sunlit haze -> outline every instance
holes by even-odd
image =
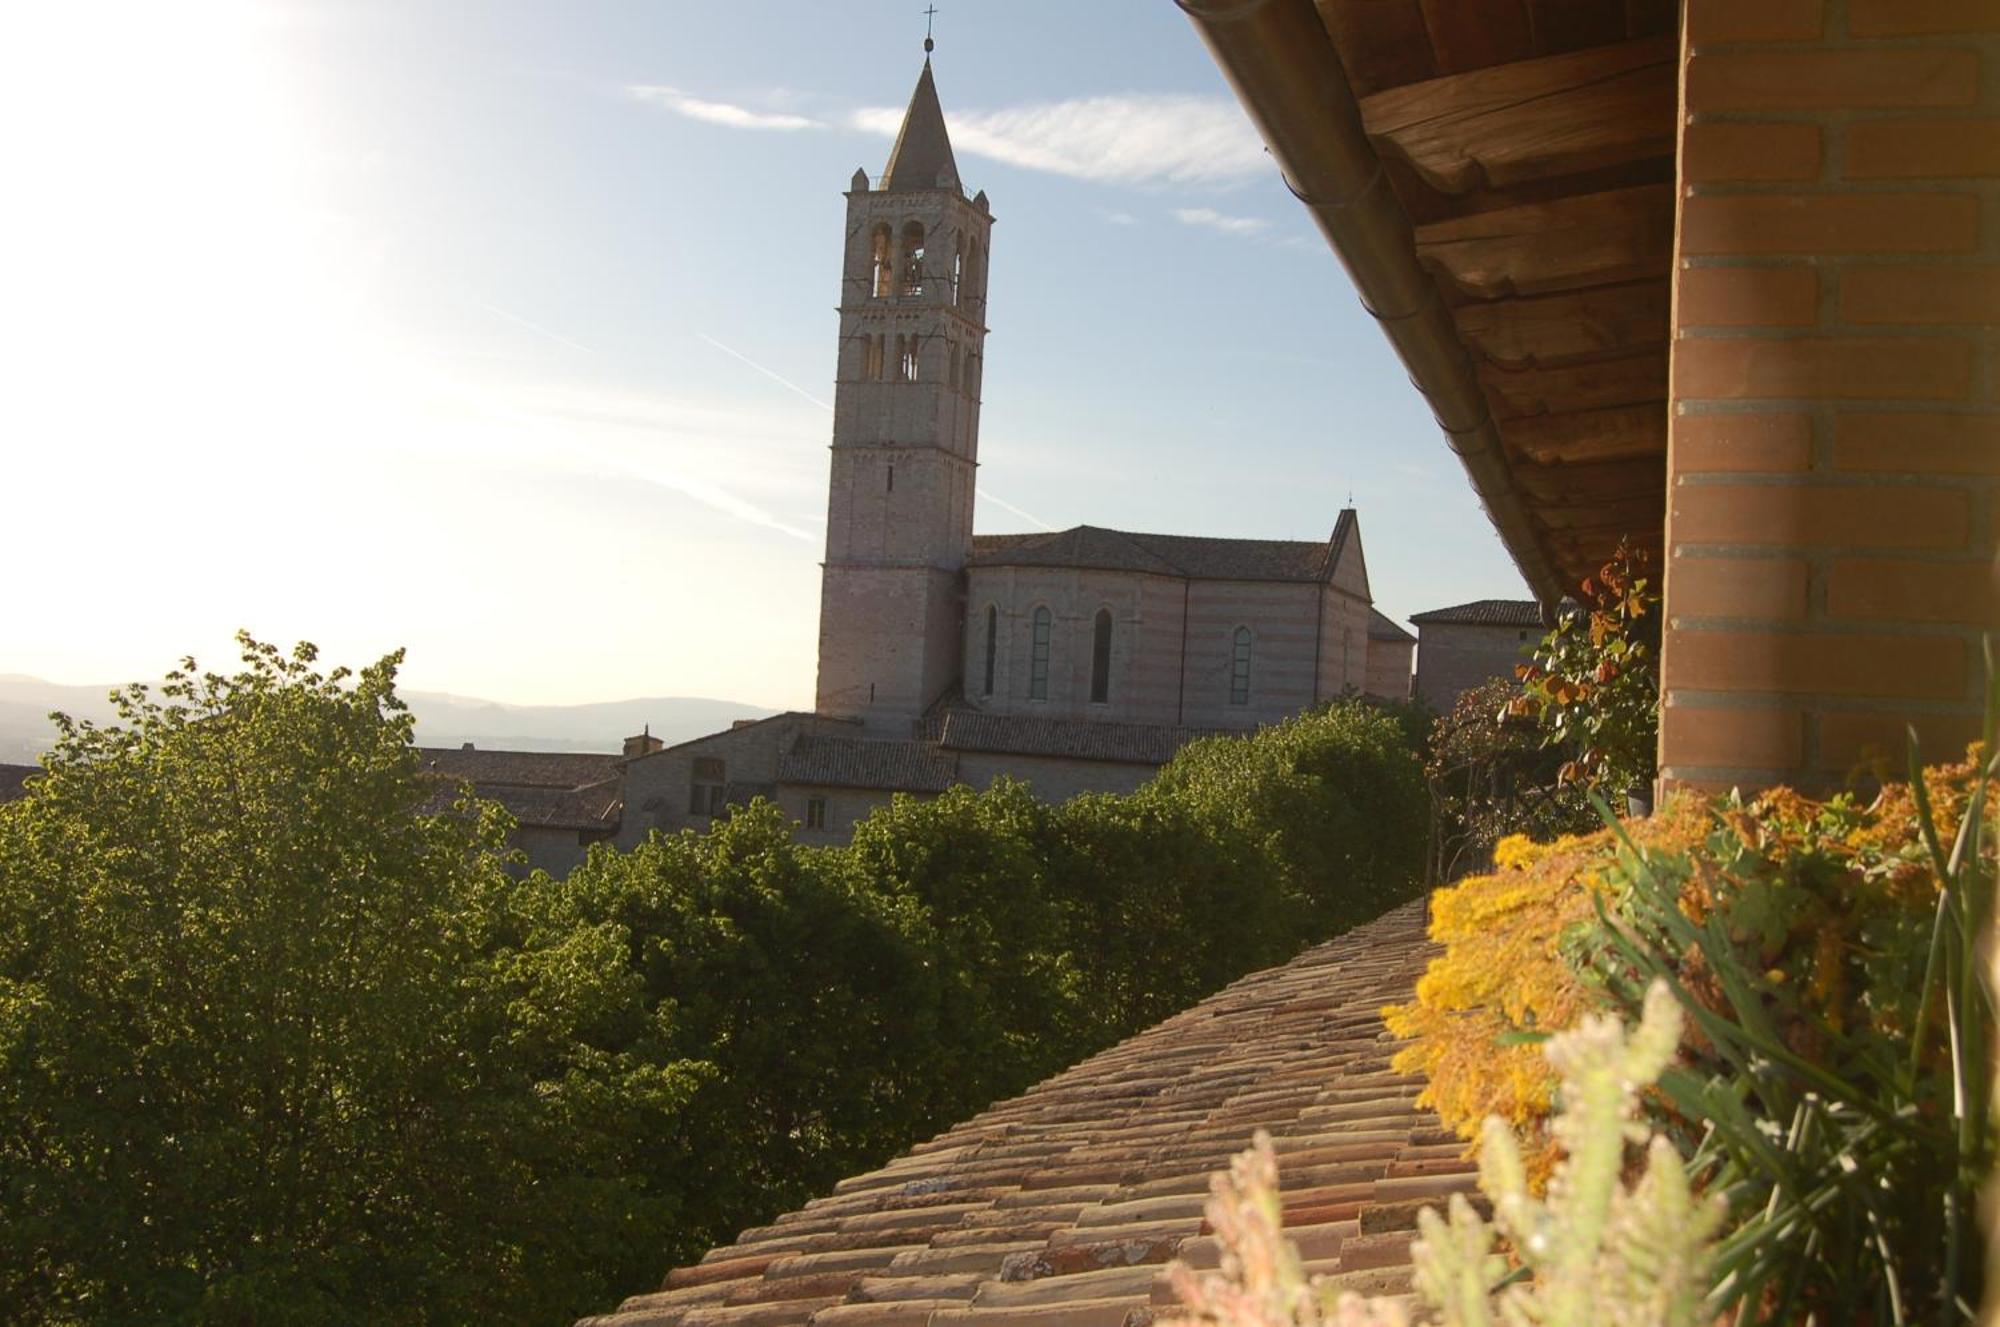
[[[407,646],[406,685],[531,704],[670,694],[807,706],[812,694],[844,191],[856,165],[878,173],[923,57],[921,3],[891,3],[196,3],[14,5],[0,55],[9,183],[0,221],[0,493],[14,562],[0,617],[0,670],[91,684],[157,676],[185,652],[223,663],[239,625],[271,641],[311,638],[340,663]],[[967,0],[938,8],[936,76],[967,187],[988,192],[995,215],[978,523],[982,532],[1092,524],[1180,533],[1324,539],[1350,493],[1359,510],[1377,606],[1394,615],[1522,588],[1432,421],[1182,16],[1167,0]]]

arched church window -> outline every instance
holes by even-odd
[[[897,336],[898,352],[897,381],[912,382],[917,381],[918,373],[920,338],[915,334]]]
[[[976,315],[980,315],[983,305],[983,270],[981,262],[982,252],[979,242],[975,238],[968,243],[963,268],[964,302]]]
[[[892,230],[886,222],[875,228],[871,241],[871,292],[873,297],[880,298],[894,294],[894,268],[892,252]]]
[[[989,697],[993,695],[995,686],[998,620],[997,607],[989,604],[986,611],[986,630],[984,656],[983,686],[982,695]]]
[[[1252,634],[1247,627],[1240,627],[1234,632],[1229,701],[1230,705],[1247,705],[1249,699],[1252,640]]]
[[[953,256],[951,286],[951,302],[957,306],[961,300],[964,266],[963,241],[955,242]]]
[[[902,268],[900,286],[900,294],[913,296],[922,295],[924,286],[925,235],[923,224],[915,220],[905,223],[902,235]]]
[[[1052,615],[1047,607],[1038,607],[1034,612],[1029,689],[1029,699],[1045,701],[1048,697],[1048,683],[1051,651]]]
[[[1109,609],[1100,609],[1096,616],[1094,626],[1090,699],[1093,703],[1108,703],[1113,621]]]

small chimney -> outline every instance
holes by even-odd
[[[468,741],[462,744],[461,750],[467,752],[473,751],[476,749],[474,743]]]
[[[622,754],[624,758],[631,759],[647,755],[662,749],[665,743],[660,739],[653,738],[650,734],[650,725],[646,724],[641,735],[628,737],[624,740]]]
[[[731,731],[754,725],[761,721],[756,719],[740,718],[732,721],[731,726]]]

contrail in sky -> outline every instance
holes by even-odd
[[[788,379],[704,333],[699,335],[701,340],[729,355],[824,410],[831,412],[834,408],[831,404],[818,398]]]
[[[781,375],[704,333],[698,335],[705,342],[729,355],[823,409],[832,412],[832,405],[814,396]],[[1027,511],[1004,500],[981,487],[976,487],[977,495],[1047,531],[1054,531],[1058,528]]]
[[[478,307],[565,346],[585,353],[596,354],[592,349],[529,320],[493,304],[481,302]]]

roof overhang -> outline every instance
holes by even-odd
[[[1657,555],[1663,536],[1677,58],[1675,0],[1544,0],[1447,6],[1406,0],[1179,0],[1265,138],[1291,189],[1310,210],[1430,407],[1531,590],[1546,606],[1595,569],[1623,538]]]

